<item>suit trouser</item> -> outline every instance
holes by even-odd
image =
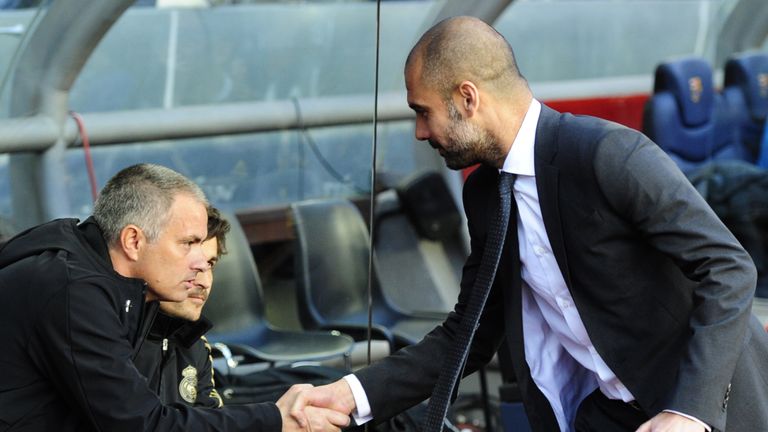
[[[575,422],[576,432],[619,432],[628,431],[633,432],[643,423],[650,418],[635,404],[607,398],[598,388],[581,403],[577,411]]]

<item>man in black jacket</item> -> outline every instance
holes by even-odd
[[[201,245],[208,264],[204,272],[199,272],[187,299],[181,302],[160,302],[160,309],[144,342],[135,360],[136,368],[147,378],[150,388],[154,390],[165,404],[175,403],[213,408],[223,407],[223,400],[215,388],[210,346],[204,335],[213,326],[201,313],[204,305],[211,292],[213,277],[213,268],[222,254],[226,253],[226,235],[230,228],[229,222],[224,219],[216,208],[208,207],[208,237]]]
[[[158,307],[154,300],[184,301],[193,290],[195,278],[209,267],[201,246],[207,235],[207,200],[198,186],[174,171],[157,165],[141,164],[124,169],[108,181],[96,203],[93,217],[79,224],[75,219],[60,219],[27,230],[8,242],[0,251],[0,344],[4,352],[0,360],[0,430],[48,431],[140,431],[147,430],[180,431],[210,430],[295,431],[300,427],[286,412],[301,387],[293,388],[276,403],[255,404],[211,409],[163,404],[138,371],[133,362]],[[329,422],[346,425],[348,417],[331,411],[316,412],[318,420],[310,426],[314,432],[339,429]]]

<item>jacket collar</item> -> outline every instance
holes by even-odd
[[[202,315],[198,321],[190,321],[175,317],[159,311],[156,316],[148,335],[147,338],[151,340],[173,339],[186,348],[190,347],[199,339],[213,327],[212,323]]]
[[[78,225],[78,229],[84,242],[95,253],[94,256],[99,263],[101,265],[107,268],[112,272],[114,272],[111,261],[107,244],[103,237],[101,229],[92,215],[87,219]]]

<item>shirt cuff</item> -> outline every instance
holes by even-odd
[[[695,421],[703,426],[707,432],[712,432],[712,428],[708,425],[702,421],[695,417],[694,417],[677,411],[668,409],[663,411],[679,415],[689,419]]]
[[[358,378],[354,374],[350,374],[343,377],[351,389],[354,400],[355,400],[356,408],[352,413],[352,417],[357,425],[361,425],[373,419],[368,398]]]

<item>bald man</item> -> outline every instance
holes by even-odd
[[[307,404],[326,405],[359,416],[361,421],[386,418],[430,396],[443,366],[441,361],[454,341],[472,289],[488,235],[488,226],[498,206],[497,187],[500,170],[517,175],[512,194],[518,209],[511,217],[498,270],[464,369],[465,376],[489,361],[506,335],[531,426],[535,431],[768,431],[768,338],[750,311],[757,276],[751,259],[672,162],[655,144],[635,130],[595,118],[558,113],[535,100],[506,40],[491,27],[474,18],[460,17],[442,21],[424,34],[406,59],[405,76],[409,106],[416,112],[415,138],[428,142],[453,170],[481,164],[465,182],[463,200],[471,237],[471,252],[465,264],[457,306],[445,321],[420,342],[331,385],[309,390],[295,400],[291,412],[299,422],[307,420],[300,408]]]

